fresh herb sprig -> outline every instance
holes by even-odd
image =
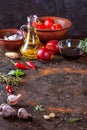
[[[82,118],[77,117],[79,118],[71,117],[73,118],[69,118],[69,122],[72,123],[79,121],[81,121]]]
[[[11,76],[16,76],[16,78],[17,78],[24,75],[24,72],[18,69],[14,70],[12,70],[7,74]]]
[[[44,111],[44,109],[42,105],[36,105],[35,108],[36,111]]]
[[[81,43],[80,45],[84,52],[87,53],[87,38],[85,38]]]
[[[5,83],[9,85],[16,86],[18,86],[18,84],[21,79],[22,78],[10,76],[9,75],[4,73],[5,74],[0,74],[0,83]]]

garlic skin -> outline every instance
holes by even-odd
[[[18,59],[19,58],[19,54],[15,52],[5,52],[5,56],[12,59]]]
[[[7,103],[10,105],[15,105],[20,101],[21,95],[21,94],[16,95],[12,94],[8,96],[7,99]]]
[[[50,113],[49,116],[51,118],[55,118],[56,117],[55,113]]]
[[[16,110],[9,105],[4,103],[0,105],[0,115],[2,115],[4,117],[16,116]]]
[[[18,118],[23,119],[27,119],[31,118],[31,114],[28,113],[25,108],[20,108],[19,107],[18,112],[17,114]]]
[[[42,117],[46,120],[49,120],[50,119],[49,115],[45,115]]]

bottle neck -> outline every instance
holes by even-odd
[[[27,17],[27,22],[28,26],[32,26],[35,27],[36,26],[36,22],[38,17],[36,15],[32,15]]]
[[[27,26],[30,27],[31,21],[29,17],[27,17]]]

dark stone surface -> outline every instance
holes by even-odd
[[[26,23],[26,18],[28,15],[35,14],[39,16],[52,15],[56,16],[65,17],[71,20],[73,24],[71,28],[68,33],[70,35],[86,35],[87,33],[87,0],[7,0],[9,1],[4,0],[0,0],[0,29],[7,28],[14,28],[12,27],[20,28],[21,25],[25,23]]]
[[[33,60],[32,62],[34,63],[37,68],[36,70],[28,69],[30,70],[23,70],[24,74],[26,75],[22,77],[21,82],[18,86],[12,86],[13,90],[15,94],[21,93],[22,95],[22,100],[16,105],[12,107],[16,109],[17,112],[20,107],[24,107],[28,112],[32,114],[33,120],[32,122],[21,120],[17,118],[19,117],[13,118],[3,118],[0,114],[0,130],[87,130],[87,58],[83,57],[77,60],[73,61],[68,61],[64,59],[59,55],[60,56],[57,56],[53,59],[48,62],[41,62],[37,60]],[[4,56],[4,54],[5,50],[0,49],[0,57],[4,57],[0,59],[0,74],[3,73],[7,73],[11,70],[15,70],[15,66],[11,63],[11,59],[8,58]],[[0,104],[5,103],[7,103],[7,97],[8,93],[5,88],[7,84],[3,83],[2,85],[0,82]],[[47,121],[43,119],[43,115],[51,113],[52,112],[56,113],[56,118],[53,118],[51,121]],[[72,123],[69,122],[69,118],[73,118],[71,117],[80,118],[83,120]],[[35,111],[35,106],[38,105],[42,105],[45,111]],[[15,62],[20,61],[25,64],[24,60],[25,60],[21,55],[20,59],[16,60],[15,61]]]

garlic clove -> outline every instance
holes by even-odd
[[[10,105],[15,105],[20,101],[21,95],[21,94],[16,95],[12,94],[8,96],[7,99],[7,103]]]
[[[16,116],[16,110],[9,105],[4,103],[0,105],[0,115],[2,115],[4,117]]]
[[[49,116],[51,118],[55,118],[56,117],[55,113],[50,113]]]
[[[0,110],[1,112],[3,107],[8,107],[10,106],[6,103],[2,103],[0,106]]]
[[[31,114],[28,113],[25,108],[20,108],[19,107],[18,112],[17,114],[18,118],[23,119],[27,119],[31,118]]]
[[[50,119],[49,115],[43,115],[43,118],[46,120],[50,120]]]
[[[56,117],[55,113],[51,113],[49,115],[45,115],[42,117],[46,120],[49,120]]]
[[[5,52],[5,56],[12,59],[18,59],[19,58],[19,54],[16,52]]]

